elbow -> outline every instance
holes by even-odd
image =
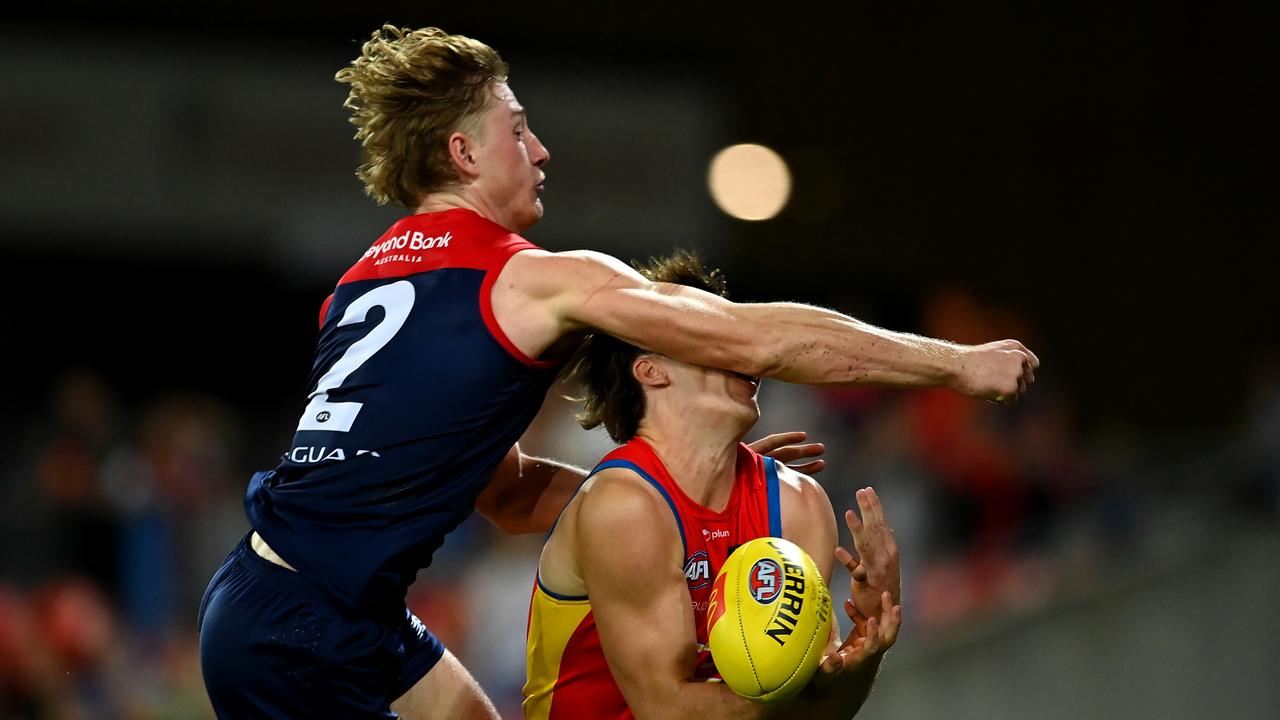
[[[527,523],[527,517],[522,517],[510,503],[504,503],[501,498],[495,497],[493,493],[486,492],[481,494],[477,499],[474,509],[499,530],[508,535],[522,534],[529,531],[523,528]]]
[[[527,516],[522,516],[511,513],[497,513],[485,512],[476,508],[487,520],[505,535],[517,535],[526,534],[533,531]]]

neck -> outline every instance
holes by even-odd
[[[716,417],[701,416],[687,407],[681,408],[648,408],[636,434],[654,448],[674,480],[689,497],[705,507],[715,511],[722,509],[729,500],[735,476],[738,444],[749,428],[741,420],[720,414]]]
[[[415,213],[425,213],[440,212],[453,209],[465,209],[473,211],[479,215],[512,231],[517,232],[504,217],[500,214],[478,194],[471,191],[470,187],[462,187],[453,189],[435,192],[424,196],[416,208]]]

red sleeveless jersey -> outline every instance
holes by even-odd
[[[722,511],[711,510],[690,499],[676,483],[652,448],[638,437],[607,455],[591,473],[610,468],[626,468],[641,476],[659,491],[675,516],[684,548],[683,570],[689,592],[699,653],[695,678],[715,678],[716,670],[707,647],[706,617],[713,580],[732,551],[749,540],[766,536],[781,537],[777,470],[772,458],[763,457],[740,444],[734,483],[728,503]],[[524,689],[524,717],[537,720],[628,719],[633,717],[607,666],[588,596],[563,596],[544,587],[538,579],[533,589],[527,641],[527,682]]]

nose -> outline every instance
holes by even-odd
[[[531,155],[531,162],[537,167],[541,167],[549,161],[550,157],[550,152],[537,136],[530,133],[533,143],[533,152]]]

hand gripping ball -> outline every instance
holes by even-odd
[[[724,682],[737,694],[759,702],[780,702],[796,694],[809,682],[827,649],[833,620],[829,592],[817,567],[804,550],[783,538],[756,538],[734,550],[716,577],[708,608],[708,636],[711,655]]]

